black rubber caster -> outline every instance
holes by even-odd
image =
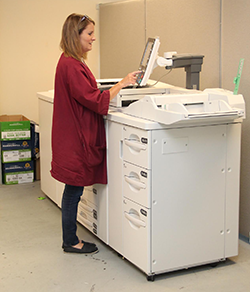
[[[147,281],[149,281],[153,282],[155,279],[155,275],[147,275]]]

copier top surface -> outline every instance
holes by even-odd
[[[204,91],[190,90],[181,91],[177,88],[169,88],[168,94],[160,95],[147,95],[138,101],[133,103],[124,109],[123,113],[132,116],[137,117],[156,122],[165,125],[184,125],[208,123],[218,123],[231,122],[245,118],[245,103],[242,95],[235,95],[229,91],[221,89],[205,89]]]

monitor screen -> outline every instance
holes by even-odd
[[[154,68],[155,61],[157,57],[159,47],[160,43],[159,38],[148,38],[148,40],[146,44],[138,70],[142,72],[138,74],[136,82],[139,86],[145,86]]]

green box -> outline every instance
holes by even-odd
[[[32,170],[30,171],[17,172],[9,173],[3,173],[3,183],[7,185],[18,184],[25,183],[29,183],[34,181],[34,171]]]
[[[10,163],[14,162],[29,161],[31,160],[31,149],[18,149],[16,150],[10,150],[2,151],[2,163]]]
[[[9,163],[2,164],[3,179],[3,183],[7,185],[18,184],[25,183],[29,183],[34,181],[34,162],[32,161],[25,161],[21,162]]]
[[[30,120],[25,117],[26,116],[20,115],[1,115],[0,118],[0,125],[1,141],[14,140],[29,140],[30,138]]]

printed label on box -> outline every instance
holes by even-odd
[[[31,149],[31,141],[26,139],[27,140],[15,140],[1,141],[2,151],[6,150],[10,150],[25,149]]]
[[[9,173],[25,171],[29,171],[34,170],[34,163],[31,159],[31,161],[25,161],[10,163],[6,163],[2,164],[2,167],[3,173]]]
[[[30,131],[8,131],[10,132],[5,131],[7,132],[2,132],[1,135],[1,139],[4,140],[16,140],[21,139],[19,140],[24,139],[30,139]]]
[[[5,174],[5,181],[4,179],[5,184],[15,184],[26,183],[33,182],[34,178],[34,173],[33,171],[31,172],[17,172]]]
[[[2,151],[2,162],[5,163],[21,161],[26,161],[31,160],[31,151],[30,149],[27,149],[23,150],[18,150]]]

